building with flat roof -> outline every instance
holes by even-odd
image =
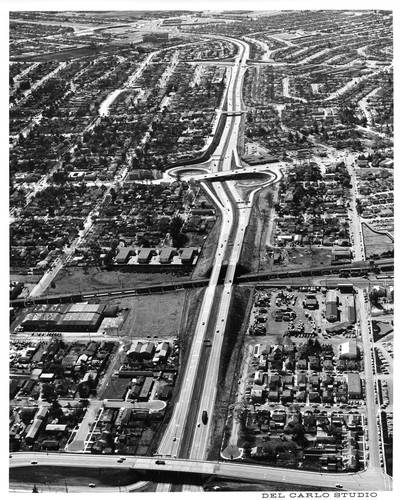
[[[105,305],[99,304],[90,304],[80,303],[70,304],[65,312],[68,313],[93,313],[102,314],[105,307]]]
[[[181,254],[181,260],[182,264],[187,265],[192,265],[194,258],[197,254],[198,252],[197,248],[193,248],[189,247],[190,248],[184,248]]]
[[[358,356],[358,350],[357,346],[356,341],[349,341],[343,343],[339,345],[339,358],[342,359],[356,359]]]
[[[121,247],[115,259],[116,264],[126,264],[131,256],[134,252],[134,249],[131,247]]]
[[[161,249],[160,256],[160,263],[163,264],[169,264],[173,258],[176,253],[176,252],[175,248],[168,247],[164,247]]]
[[[148,400],[153,387],[154,381],[152,377],[146,377],[140,393],[138,399],[140,401],[146,401]]]
[[[154,249],[150,248],[142,248],[139,253],[138,258],[138,263],[141,264],[148,264],[154,254]]]
[[[348,373],[347,376],[347,386],[348,398],[351,399],[358,399],[362,397],[362,392],[361,381],[359,373]]]

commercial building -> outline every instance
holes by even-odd
[[[154,381],[152,377],[146,377],[140,393],[139,396],[138,401],[146,401],[148,400],[153,387]]]
[[[349,341],[339,345],[339,358],[342,359],[357,359],[358,355],[358,350],[357,346],[356,341]]]
[[[152,359],[155,351],[155,346],[153,342],[146,342],[148,343],[142,345],[140,352],[140,357],[143,359]]]
[[[63,316],[59,326],[59,329],[63,331],[97,331],[101,323],[103,318],[100,314],[88,312],[87,313],[81,312],[83,313],[67,313]]]
[[[127,357],[131,360],[139,359],[140,358],[140,354],[143,344],[144,346],[143,342],[137,341],[136,341],[132,343],[130,348],[128,352],[127,353]]]
[[[361,381],[359,373],[348,373],[347,376],[347,384],[348,398],[351,399],[360,399],[362,396],[362,392]]]
[[[68,313],[93,313],[102,314],[104,310],[105,306],[100,304],[95,304],[75,303],[77,304],[72,304],[68,306],[65,312]]]
[[[332,322],[334,322],[338,320],[338,300],[336,295],[334,291],[330,290],[327,292],[326,299],[326,317],[327,321]]]
[[[97,331],[103,319],[105,306],[98,304],[85,304],[78,303],[69,305],[61,304],[46,305],[44,304],[35,306],[32,312],[27,314],[20,324],[25,331],[37,331],[41,330],[48,331]]]
[[[333,248],[332,251],[331,259],[332,263],[342,262],[343,263],[347,262],[347,263],[351,261],[352,257],[352,253],[351,249],[347,248]]]
[[[21,323],[22,329],[30,331],[36,331],[41,330],[54,331],[58,329],[61,322],[61,313],[46,313],[48,312],[36,313],[32,312],[27,314]]]

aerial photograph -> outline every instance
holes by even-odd
[[[9,338],[4,353],[9,348],[9,424],[8,493],[184,493],[230,492],[257,498],[372,498],[393,493],[394,243],[393,11],[376,1],[378,9],[335,8],[278,10],[247,9],[247,3],[212,11],[195,4],[168,10],[122,10],[108,1],[109,10],[81,10],[8,10],[9,46],[4,63],[8,65],[8,168]]]

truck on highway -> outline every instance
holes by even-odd
[[[208,421],[208,415],[206,410],[205,409],[202,413],[202,420],[203,424],[205,424],[206,425]]]

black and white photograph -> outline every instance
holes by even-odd
[[[2,61],[8,72],[8,107],[5,111],[4,171],[8,171],[8,238],[9,323],[3,352],[8,352],[9,395],[7,493],[151,494],[156,499],[167,493],[235,495],[248,499],[393,498],[394,344],[394,33],[392,4],[384,2],[166,2],[56,2],[16,0],[2,11],[9,34]]]

